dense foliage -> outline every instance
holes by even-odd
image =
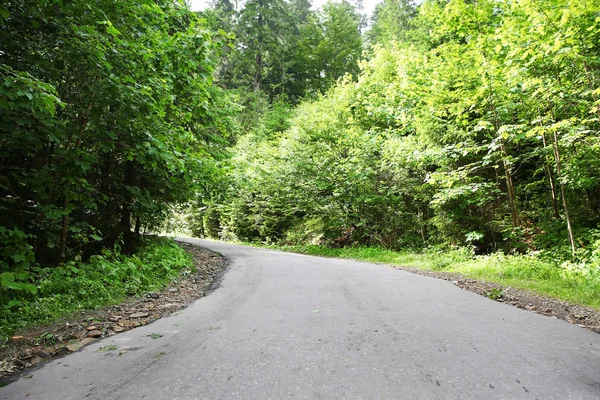
[[[133,253],[142,230],[158,227],[174,205],[187,201],[206,188],[218,173],[216,165],[230,132],[228,114],[232,109],[228,95],[211,83],[226,36],[209,30],[205,21],[182,2],[167,0],[36,1],[12,0],[0,7],[0,296],[5,297],[24,290],[36,291],[34,284],[42,272],[36,268],[62,264],[76,258],[85,260],[117,245],[126,253]]]
[[[218,76],[219,83],[229,89],[237,89],[245,105],[254,110],[258,105],[250,103],[261,99],[269,101],[277,100],[295,103],[305,97],[320,93],[332,86],[338,79],[348,73],[358,73],[358,64],[362,51],[362,42],[360,34],[360,16],[355,6],[346,1],[326,3],[321,10],[312,10],[309,0],[247,0],[240,8],[230,0],[215,0],[213,6],[214,26],[232,32],[235,38],[234,44],[222,61]]]
[[[192,272],[193,266],[189,255],[179,246],[169,239],[144,239],[145,245],[134,256],[125,256],[116,251],[104,250],[101,254],[93,256],[86,262],[82,263],[77,260],[70,261],[59,267],[42,269],[36,277],[35,284],[37,291],[35,296],[23,292],[9,297],[5,293],[1,293],[0,302],[0,339],[9,336],[18,329],[35,324],[44,323],[79,310],[92,309],[122,301],[127,296],[138,295],[150,291],[160,290],[169,282],[183,274]]]
[[[230,0],[214,0],[211,9],[205,13],[213,29],[226,31],[233,38],[232,45],[224,48],[224,54],[220,61],[215,81],[235,97],[241,108],[235,119],[234,137],[240,136],[257,127],[266,113],[271,112],[273,107],[279,110],[290,109],[304,99],[313,97],[326,91],[348,72],[357,76],[359,70],[358,65],[363,49],[361,26],[362,16],[357,8],[347,1],[329,2],[320,9],[312,9],[310,0],[250,0],[243,2],[234,2]],[[201,200],[198,209],[204,207]]]
[[[441,245],[473,247],[477,253],[503,252],[518,253],[543,251],[543,255],[578,265],[576,260],[593,260],[600,251],[600,187],[600,5],[593,2],[541,1],[426,1],[413,12],[409,2],[388,0],[379,7],[372,37],[383,43],[372,43],[370,60],[362,62],[358,80],[345,79],[317,99],[302,102],[286,125],[266,130],[266,122],[239,140],[235,148],[228,195],[205,214],[210,215],[213,235],[247,241],[274,241],[286,243],[319,243],[332,246],[367,245],[398,249]]]

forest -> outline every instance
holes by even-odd
[[[598,273],[600,200],[599,83],[600,6],[591,2],[574,3],[559,1],[427,1],[420,5],[400,0],[381,2],[370,20],[361,15],[359,5],[329,3],[322,11],[311,14],[298,27],[299,39],[286,39],[301,61],[282,56],[290,65],[285,70],[266,40],[258,43],[269,56],[241,84],[234,66],[248,64],[246,50],[256,45],[244,30],[245,9],[237,18],[238,40],[246,45],[228,58],[223,86],[249,92],[253,108],[260,94],[265,105],[250,127],[244,125],[228,160],[227,179],[217,194],[200,200],[196,233],[228,239],[293,244],[320,244],[333,247],[372,246],[395,250],[431,247],[469,247],[477,254],[539,254],[563,261],[594,261],[590,273]],[[347,60],[351,67],[358,56],[358,71],[335,66],[338,60]],[[348,7],[345,22],[333,12],[335,7]],[[265,15],[265,21],[287,20],[284,16]],[[295,89],[301,81],[304,91],[299,102]],[[229,22],[232,14],[216,9]],[[296,69],[313,71],[305,78]],[[346,52],[344,57],[335,56],[335,50]],[[277,42],[273,49],[286,48]],[[241,114],[253,112],[248,106]]]
[[[163,281],[187,264],[172,242],[150,236],[178,226],[196,236],[267,245],[322,249],[374,249],[421,254],[462,254],[462,261],[495,257],[514,266],[523,281],[551,275],[585,297],[565,296],[600,307],[600,4],[594,1],[538,0],[382,0],[368,16],[361,1],[329,1],[318,9],[308,0],[214,0],[206,11],[192,11],[183,0],[71,0],[10,0],[0,6],[0,319],[8,332],[29,323],[148,289],[157,272]],[[174,260],[160,264],[168,273],[138,266],[149,258]],[[86,298],[100,287],[108,288],[91,303]]]

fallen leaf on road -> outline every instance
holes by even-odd
[[[149,335],[146,336],[153,338],[151,339],[158,339],[162,337],[163,337],[163,335],[158,333],[153,333]]]
[[[103,346],[96,350],[97,353],[106,352],[117,350],[117,346],[115,345],[105,345],[107,346]]]
[[[65,347],[71,352],[74,352],[80,349],[84,346],[97,340],[93,338],[85,338],[85,339],[70,344]]]

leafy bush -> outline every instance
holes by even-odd
[[[31,285],[29,281],[31,280],[30,267],[34,260],[34,255],[31,246],[26,242],[30,236],[18,229],[8,229],[4,226],[0,226],[0,242],[3,246],[0,252],[0,300],[5,301],[2,291],[8,289],[16,291],[26,291],[33,294],[36,290],[35,286]]]
[[[5,285],[0,288],[2,299],[6,299],[0,307],[0,337],[6,337],[12,334],[15,330],[36,324],[45,323],[78,310],[92,309],[122,301],[126,296],[139,295],[148,291],[158,290],[183,273],[188,273],[191,269],[192,265],[190,256],[172,240],[163,238],[151,238],[134,256],[126,256],[114,251],[104,250],[101,255],[93,256],[88,262],[72,261],[55,268],[34,268],[31,273],[32,285],[38,292],[35,296]]]

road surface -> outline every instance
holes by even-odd
[[[148,325],[102,340],[64,358],[49,363],[0,390],[1,399],[291,399],[600,399],[600,335],[562,321],[521,310],[460,289],[446,281],[420,276],[374,264],[306,256],[208,241],[186,239],[191,242],[221,252],[229,259],[230,265],[218,289],[181,312]],[[97,352],[100,346],[117,346],[115,351]],[[163,334],[158,340],[147,337],[152,333]]]

